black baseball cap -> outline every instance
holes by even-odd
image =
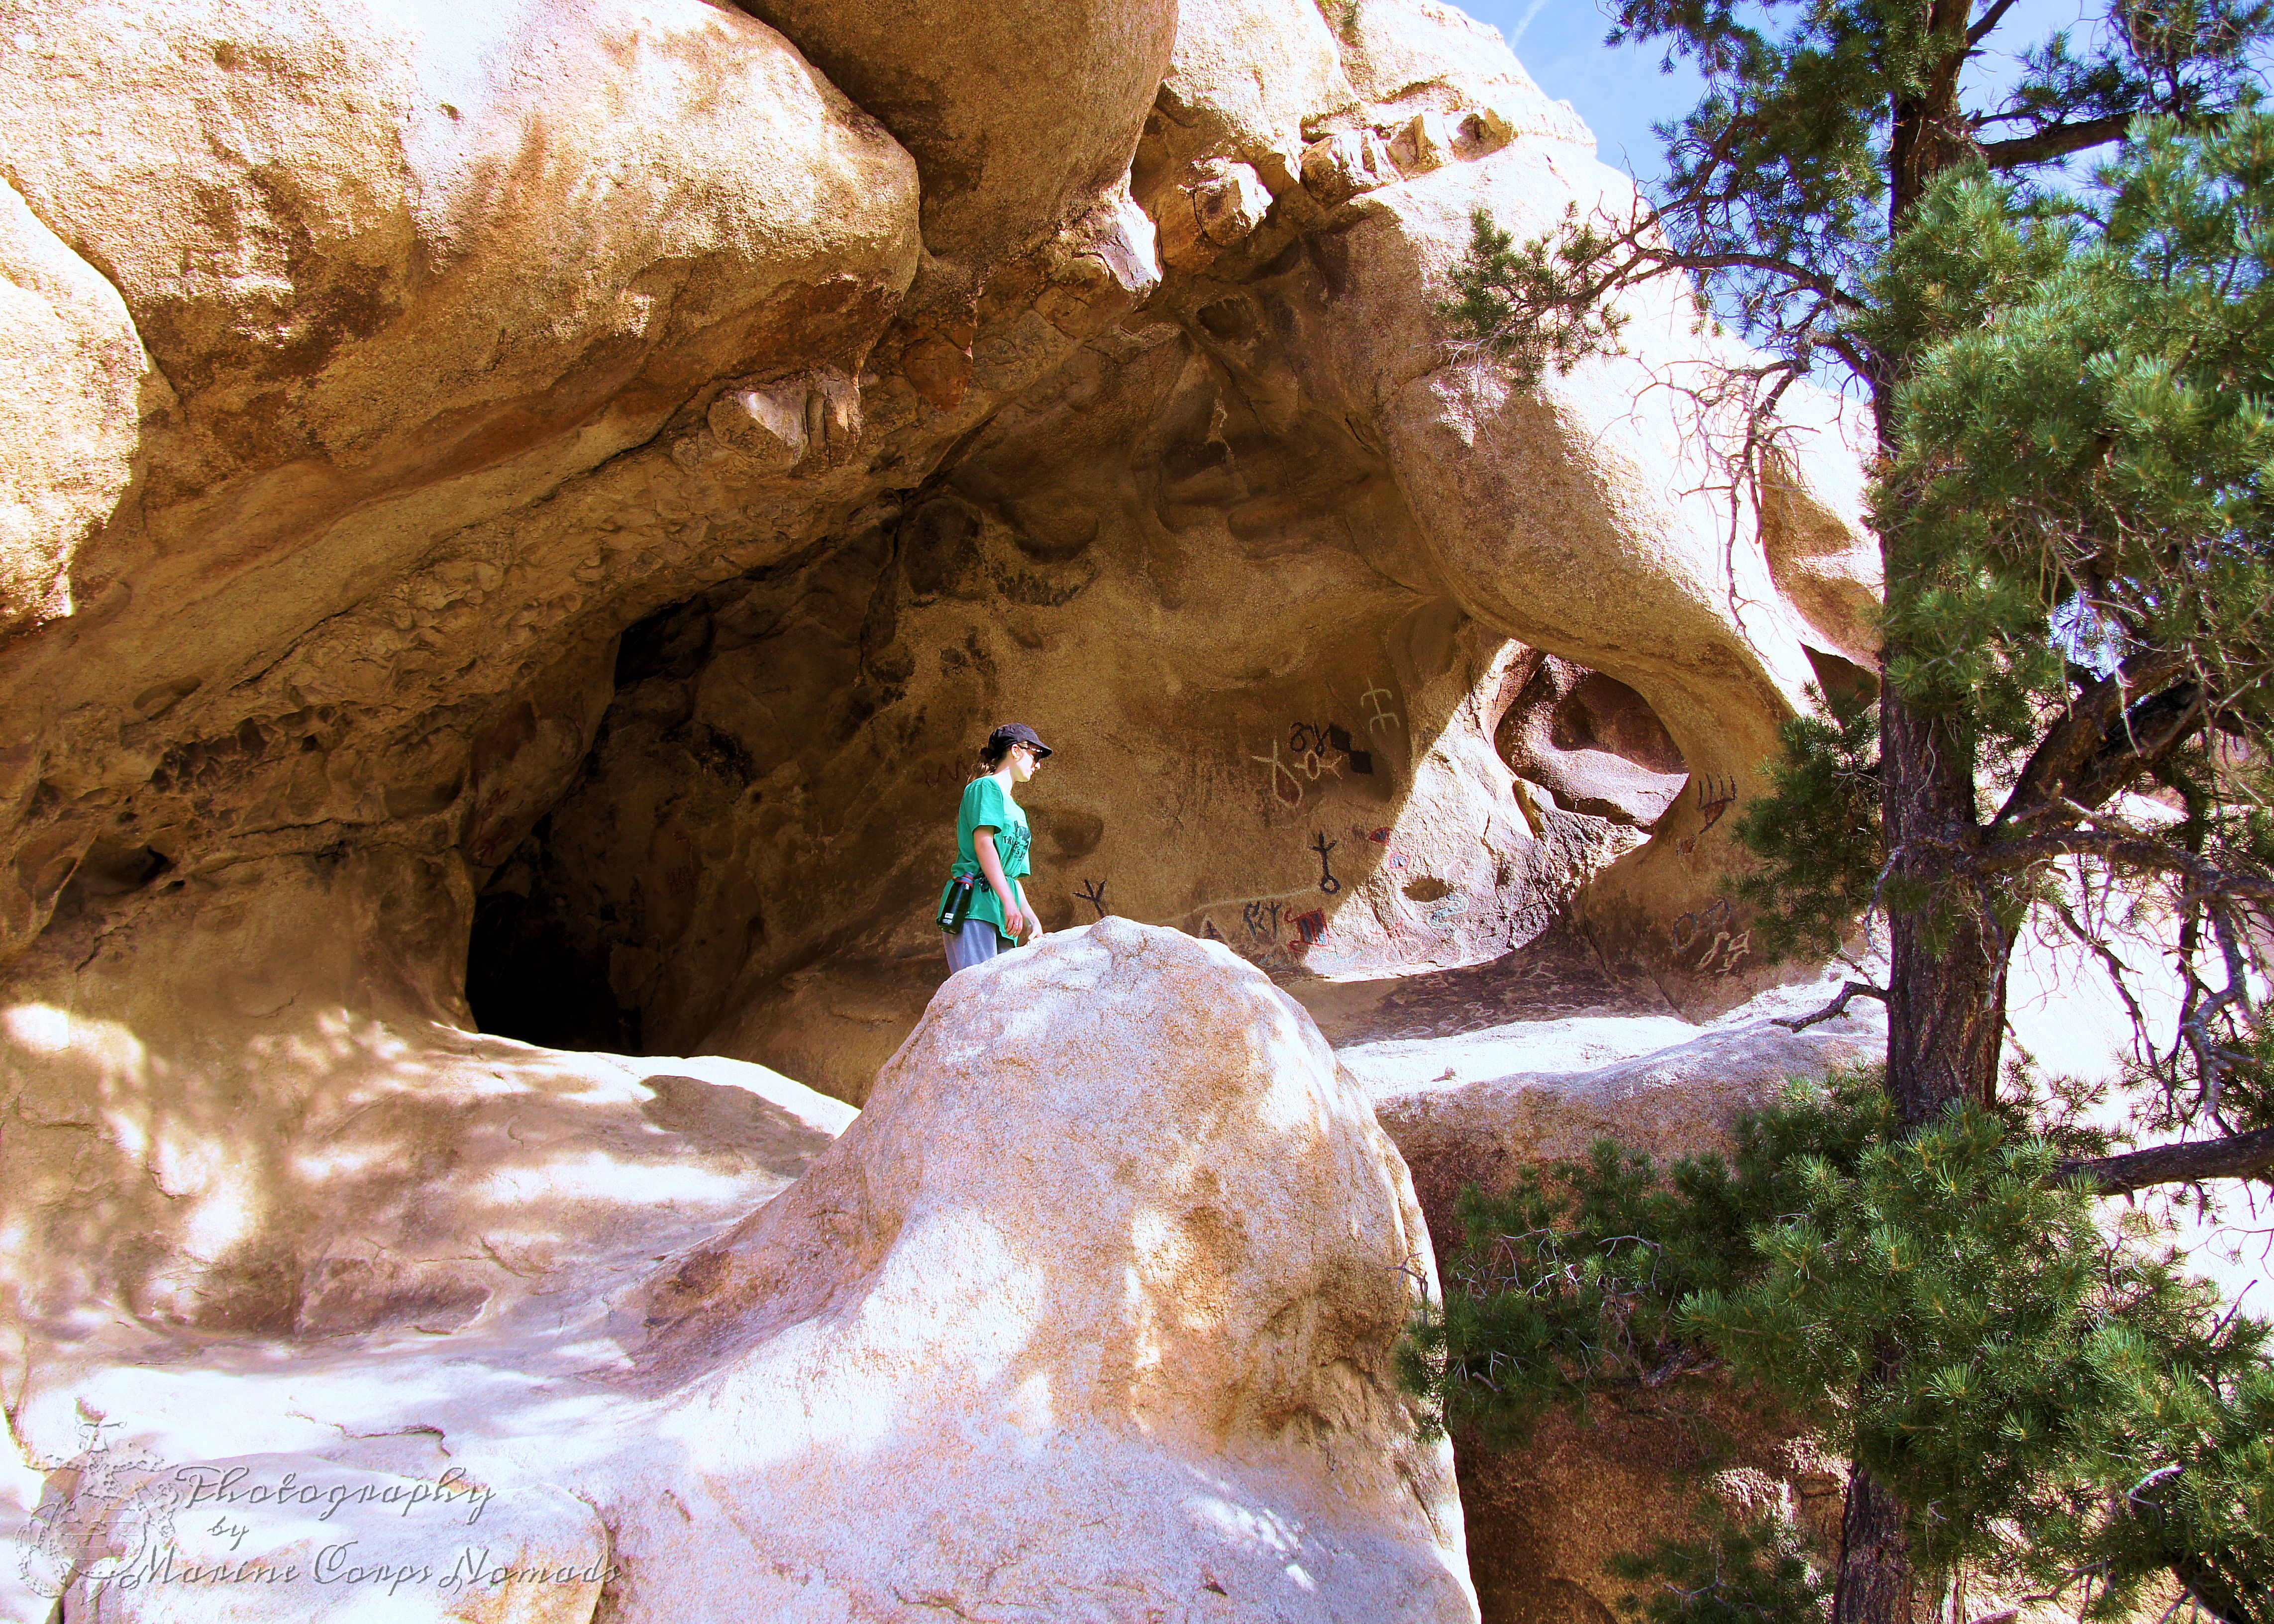
[[[990,750],[1006,749],[1013,744],[1023,743],[1034,747],[1039,757],[1046,757],[1052,754],[1051,748],[1043,742],[1032,728],[1023,724],[1014,723],[998,726],[989,738]]]

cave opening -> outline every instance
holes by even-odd
[[[1689,764],[1655,710],[1636,689],[1603,673],[1544,653],[1513,669],[1509,685],[1517,690],[1494,732],[1499,756],[1517,777],[1540,786],[1563,809],[1627,829],[1647,831],[1675,804],[1688,782]]]

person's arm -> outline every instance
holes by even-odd
[[[1015,941],[1024,934],[1025,921],[1013,882],[1006,878],[997,850],[994,828],[983,825],[973,832],[974,849],[983,875],[1003,906],[1005,929]]]
[[[1022,885],[1015,877],[1012,882],[1017,895],[1021,915],[1030,928],[1031,936],[1037,936],[1044,933],[1038,916],[1031,908],[1025,898]]]

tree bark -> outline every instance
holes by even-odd
[[[1955,909],[1905,912],[1889,907],[1887,1087],[1907,1132],[1916,1132],[1954,1099],[1992,1099],[2003,1037],[2007,951],[1994,922],[1969,897]],[[1880,772],[1882,821],[1890,882],[1926,878],[1967,845],[1978,828],[1973,750],[1944,720],[1916,713],[1887,683],[1882,683]],[[1939,1624],[1947,1593],[1912,1561],[1901,1500],[1858,1466],[1848,1484],[1832,1624]],[[1896,235],[1937,173],[1973,149],[1972,138],[1958,123],[1957,79],[1966,55],[1972,0],[1920,0],[1928,31],[1950,36],[1952,49],[1917,94],[1893,105],[1888,153],[1890,231]],[[1904,357],[1886,356],[1871,381],[1881,454],[1896,452],[1895,394],[1904,374]],[[1884,588],[1891,608],[1911,583],[1896,525],[1881,533]],[[1885,671],[1900,653],[1892,635],[1883,654]],[[1885,1351],[1877,1380],[1889,1379]]]
[[[1907,1130],[1929,1124],[1952,1100],[1992,1101],[2002,1043],[2008,945],[1978,896],[1949,887],[1949,857],[1969,843],[1978,828],[1972,753],[1939,718],[1921,717],[1891,691],[1881,702],[1882,817],[1892,879],[1944,880],[1936,906],[1916,911],[1889,910],[1887,1086]]]
[[[2274,1128],[2218,1139],[2161,1146],[2105,1158],[2061,1162],[2056,1170],[2059,1177],[2082,1176],[2091,1180],[2098,1194],[2120,1194],[2158,1184],[2195,1182],[2212,1178],[2242,1178],[2274,1182]]]
[[[1938,1607],[1922,1597],[1904,1529],[1903,1508],[1895,1497],[1860,1468],[1851,1470],[1842,1519],[1841,1566],[1833,1605],[1832,1624],[1937,1624]]]

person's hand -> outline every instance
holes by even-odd
[[[1005,906],[1005,929],[1015,940],[1021,939],[1032,923],[1031,919],[1014,906]]]

